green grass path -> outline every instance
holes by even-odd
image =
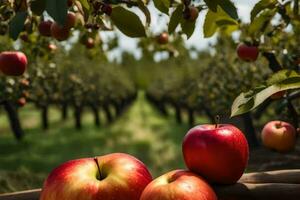
[[[68,160],[77,158],[90,157],[116,152],[123,152],[131,154],[143,161],[149,168],[154,177],[173,169],[184,168],[181,151],[181,142],[183,137],[188,129],[187,125],[179,125],[175,123],[172,117],[168,118],[162,117],[145,99],[143,93],[140,93],[137,101],[131,106],[127,112],[112,125],[99,128],[94,127],[92,117],[89,113],[84,115],[83,131],[78,131],[73,128],[73,122],[71,118],[65,122],[60,122],[59,113],[55,108],[51,110],[51,117],[50,130],[44,131],[39,128],[39,113],[31,107],[25,108],[21,111],[22,122],[26,130],[26,138],[20,143],[16,142],[9,131],[7,122],[4,114],[0,112],[0,192],[22,190],[41,186],[43,180],[52,169],[59,164]]]

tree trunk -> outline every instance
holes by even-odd
[[[175,104],[175,110],[176,122],[179,124],[183,123],[182,122],[181,108],[180,107],[178,104]]]
[[[68,116],[68,107],[66,103],[63,103],[62,105],[61,112],[62,110],[61,115],[61,117],[64,122],[67,118]]]
[[[91,107],[94,117],[94,120],[95,126],[100,127],[101,124],[100,119],[99,110],[97,106],[93,105]]]
[[[42,123],[42,127],[45,131],[46,130],[49,128],[48,117],[48,106],[42,106],[41,109],[42,109],[41,113],[42,117],[41,115]]]
[[[158,105],[158,107],[162,115],[167,116],[168,116],[168,113],[164,102],[159,102]]]
[[[103,106],[103,111],[104,109],[105,114],[108,124],[109,124],[113,122],[113,118],[111,112],[109,108],[109,105],[107,104]]]
[[[253,148],[258,146],[258,141],[256,136],[255,129],[253,124],[253,120],[251,114],[252,113],[247,113],[243,115],[242,114],[243,123],[244,121],[245,132],[250,148]]]
[[[74,114],[75,122],[75,127],[77,130],[81,130],[82,128],[81,117],[82,111],[82,107],[80,106],[75,106]]]
[[[17,110],[10,102],[6,101],[3,102],[3,103],[5,111],[7,112],[7,114],[10,124],[12,130],[14,135],[17,140],[21,140],[24,135],[24,132],[21,126],[21,125],[18,114]]]
[[[121,109],[120,104],[119,104],[116,102],[113,103],[113,104],[115,111],[115,116],[116,118],[120,116],[121,112]]]
[[[190,108],[188,108],[188,122],[190,127],[193,127],[195,123],[194,109]]]

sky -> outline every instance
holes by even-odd
[[[215,41],[215,37],[209,38],[208,39],[203,37],[203,31],[202,27],[204,22],[205,14],[203,11],[198,17],[197,22],[196,29],[192,36],[186,41],[186,45],[190,47],[192,46],[199,50],[204,49],[208,46],[209,43],[213,43]],[[136,39],[134,39],[124,36],[122,33],[118,32],[119,38],[120,49],[118,49],[110,55],[111,59],[117,56],[120,52],[126,50],[134,53],[139,58],[140,53],[137,49],[137,44]],[[169,17],[165,16],[159,17],[159,11],[156,10],[153,5],[150,5],[150,10],[152,18],[152,21],[150,25],[150,30],[155,33],[158,34],[163,31],[164,31],[168,23]],[[237,8],[240,19],[245,22],[250,22],[250,12],[253,7],[259,0],[233,0]],[[105,33],[100,36],[105,40],[105,38],[109,37],[109,34]],[[144,21],[144,17],[141,13],[137,13]]]

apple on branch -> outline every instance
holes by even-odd
[[[211,187],[204,179],[197,175],[191,172],[184,170],[174,170],[163,175],[154,180],[146,187],[141,196],[140,200],[217,200],[217,196]]]
[[[93,158],[86,158],[69,161],[54,169],[45,181],[40,198],[40,200],[139,200],[142,192],[147,185],[153,180],[147,168],[143,163],[134,157],[123,153],[115,153]]]
[[[211,183],[226,184],[233,184],[237,182],[242,175],[247,165],[249,154],[248,143],[243,133],[239,129],[232,125],[228,124],[218,124],[216,125],[200,125],[189,130],[184,139],[182,147],[185,163],[189,170],[198,174],[205,178]]]
[[[249,62],[251,62],[256,61],[259,55],[259,50],[257,46],[249,45],[241,43],[241,44],[238,45],[237,50],[238,57],[244,61]]]
[[[25,54],[21,52],[17,51],[7,51],[0,53],[0,71],[4,72],[2,73],[9,76],[19,76],[23,75],[27,67],[27,58]]]

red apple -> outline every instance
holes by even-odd
[[[85,42],[85,45],[87,49],[91,49],[95,47],[95,42],[93,38],[89,37],[88,37]]]
[[[115,153],[93,158],[87,158],[69,161],[54,169],[45,181],[40,198],[40,200],[86,200],[84,199],[93,200],[139,200],[143,190],[151,182],[152,178],[144,163],[129,155],[120,153]]]
[[[47,37],[51,36],[51,27],[53,23],[54,22],[47,20],[49,21],[44,21],[40,22],[40,24],[38,26],[39,33],[44,36],[48,36]]]
[[[197,175],[191,172],[183,170],[175,170],[163,175],[154,180],[146,187],[141,196],[140,200],[217,200],[217,197],[213,190],[210,186],[204,179]]]
[[[164,32],[162,33],[161,34],[157,36],[157,42],[160,44],[167,44],[169,40],[169,36],[168,33]]]
[[[67,40],[70,34],[70,29],[66,27],[60,26],[58,23],[54,22],[51,27],[51,35],[56,39],[59,41],[62,41]]]
[[[101,11],[109,16],[111,15],[112,11],[112,9],[111,5],[107,4],[105,4],[101,6]]]
[[[264,126],[261,136],[263,144],[268,148],[276,150],[280,152],[286,152],[291,150],[295,147],[296,137],[296,131],[294,127],[290,124],[286,122],[280,121],[271,121]]]
[[[2,71],[5,75],[14,76],[18,76],[22,75],[25,71],[27,67],[27,58],[25,54],[21,52],[17,51],[5,51],[7,52],[2,52],[0,55],[0,71]]]
[[[71,12],[68,12],[65,25],[63,26],[70,29],[71,28],[75,26],[76,22],[76,17],[75,13]]]
[[[256,61],[258,57],[259,53],[259,50],[257,46],[251,46],[244,44],[240,44],[239,46],[238,44],[237,51],[238,57],[243,60],[249,62]]]
[[[189,6],[188,8],[187,6],[187,10],[186,8],[183,14],[184,19],[185,19],[192,22],[196,21],[199,15],[199,10],[197,8],[193,6]]]
[[[280,91],[272,95],[271,96],[270,98],[274,100],[279,99],[281,99],[283,96],[284,98],[284,96],[286,93],[286,91]]]
[[[20,107],[21,107],[25,106],[26,102],[26,98],[24,97],[20,97],[22,98],[19,98],[17,102]]]
[[[200,125],[189,130],[184,139],[182,147],[186,166],[192,171],[206,178],[209,182],[223,184],[232,184],[237,182],[242,175],[247,165],[249,154],[248,143],[243,133],[239,129],[232,125],[228,124],[222,124],[218,125]]]

